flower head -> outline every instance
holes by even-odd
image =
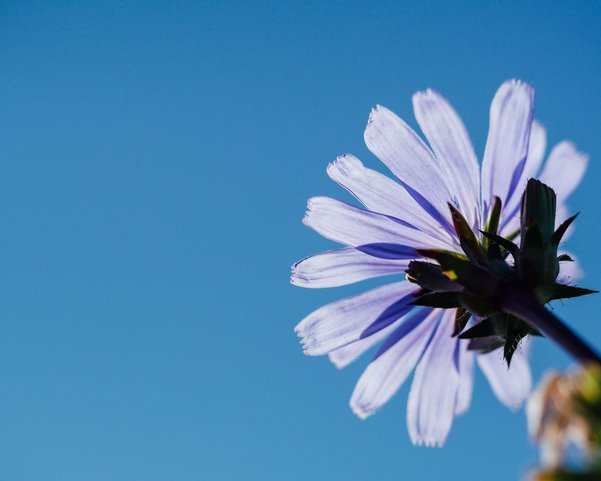
[[[343,155],[327,167],[328,175],[363,204],[364,209],[326,197],[310,198],[304,223],[322,235],[346,247],[306,258],[293,266],[292,283],[304,287],[335,287],[381,276],[398,275],[400,280],[324,306],[306,317],[296,328],[306,355],[328,355],[336,367],[343,367],[380,342],[379,349],[356,385],[350,402],[352,410],[361,418],[369,416],[389,400],[415,368],[408,404],[407,420],[410,436],[415,444],[443,445],[455,416],[470,407],[474,360],[480,366],[498,399],[509,408],[519,407],[531,389],[526,343],[515,352],[509,371],[498,349],[471,350],[474,341],[458,338],[457,325],[466,311],[440,301],[419,307],[415,305],[416,297],[423,293],[425,270],[409,272],[414,282],[421,275],[420,287],[403,277],[410,264],[424,260],[426,252],[445,252],[465,256],[468,229],[480,245],[490,241],[479,232],[484,231],[515,240],[519,237],[521,194],[529,179],[541,170],[546,141],[545,129],[533,119],[534,88],[519,81],[507,81],[498,89],[490,108],[490,127],[481,169],[471,142],[458,115],[442,96],[431,89],[414,95],[413,104],[417,121],[429,143],[428,147],[410,127],[388,109],[379,106],[372,110],[365,133],[366,146],[397,176],[394,180],[366,167],[353,155]],[[555,146],[538,178],[555,186],[559,216],[566,213],[565,201],[582,179],[588,160],[569,141]],[[563,282],[570,280],[570,270],[562,261]],[[453,291],[447,284],[442,291]]]

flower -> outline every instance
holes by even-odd
[[[331,198],[317,197],[310,199],[303,222],[323,236],[346,246],[306,258],[293,265],[291,282],[298,286],[313,288],[335,287],[382,276],[403,275],[410,261],[420,259],[417,249],[442,249],[462,253],[448,204],[462,214],[475,233],[484,226],[498,196],[503,207],[500,213],[498,233],[506,238],[519,232],[520,196],[528,180],[540,171],[546,146],[546,130],[533,119],[534,89],[529,85],[513,79],[502,84],[494,97],[490,111],[490,126],[481,169],[462,121],[448,102],[438,93],[430,89],[413,95],[413,105],[417,121],[429,143],[430,147],[404,122],[388,109],[378,106],[372,110],[365,132],[366,146],[396,175],[396,181],[364,166],[359,159],[349,154],[338,157],[327,169],[329,177],[350,192],[365,208],[360,208]],[[445,442],[455,416],[466,411],[471,401],[474,361],[479,365],[497,398],[506,406],[515,409],[523,402],[531,389],[531,376],[527,360],[527,342],[516,352],[509,371],[498,350],[478,355],[468,349],[469,341],[453,337],[457,309],[419,308],[412,305],[417,286],[405,279],[368,290],[361,294],[326,305],[310,314],[295,327],[306,355],[326,355],[341,369],[381,341],[380,347],[356,385],[350,401],[351,408],[362,420],[372,414],[389,400],[415,368],[407,409],[407,420],[410,437],[415,444],[441,445]],[[557,194],[559,220],[566,217],[565,201],[582,179],[589,159],[565,140],[553,148],[539,178],[553,186]],[[567,283],[575,275],[576,269],[564,262],[561,274]]]
[[[528,421],[528,429],[532,440],[539,444],[542,469],[534,474],[534,480],[586,479],[598,479],[601,471],[601,366],[593,363],[567,374],[547,373],[528,401],[526,409]],[[572,446],[578,448],[582,455],[576,471],[567,469],[566,461],[568,450]]]

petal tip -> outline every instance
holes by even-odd
[[[339,156],[332,162],[329,163],[327,167],[327,172],[330,178],[336,181],[339,177],[337,174],[339,173],[347,177],[356,176],[359,170],[363,168],[362,162],[353,155],[348,153]]]
[[[533,85],[519,79],[510,79],[505,81],[498,90],[498,93],[510,93],[508,92],[517,93],[522,93],[527,95],[532,102],[535,90]]]
[[[333,352],[328,354],[329,359],[336,368],[340,370],[347,366],[349,362],[346,362],[336,357]]]
[[[416,446],[420,446],[440,448],[444,446],[446,439],[446,435],[444,438],[438,439],[432,436],[426,437],[419,435],[414,434],[416,433],[410,433],[410,438],[412,443]]]
[[[363,421],[373,414],[373,411],[368,410],[364,408],[365,407],[359,405],[351,398],[350,404],[349,404],[352,411],[359,419]]]
[[[430,98],[442,97],[441,96],[439,92],[432,88],[429,87],[423,90],[419,91],[418,91],[413,94],[412,99],[414,103],[419,100],[426,100]]]

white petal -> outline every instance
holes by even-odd
[[[477,361],[480,368],[487,378],[494,393],[500,402],[510,409],[517,409],[527,397],[530,392],[532,384],[532,380],[531,373],[527,357],[527,345],[528,341],[523,341],[521,346],[515,351],[509,370],[503,357],[502,350],[496,350],[484,355],[478,355]]]
[[[410,392],[407,411],[407,420],[409,432],[412,442],[416,444],[425,444],[429,446],[442,446],[450,430],[454,416],[459,384],[459,374],[456,362],[456,352],[458,341],[457,337],[451,337],[454,326],[455,310],[449,310],[444,311],[438,327],[416,370]]]
[[[407,247],[439,247],[429,235],[409,227],[405,226],[389,217],[355,207],[337,200],[324,197],[314,197],[308,200],[306,215],[303,220],[304,224],[312,228],[326,238],[352,247],[356,247],[374,244],[394,244]],[[407,253],[406,258],[416,257],[415,253]]]
[[[395,321],[412,308],[405,305],[413,300],[411,293],[416,291],[416,285],[407,281],[401,281],[372,289],[359,295],[343,299],[324,306],[310,314],[296,326],[295,331],[301,338],[305,355],[322,355],[365,337],[371,330],[375,330],[374,322],[379,326],[384,327]]]
[[[350,405],[354,413],[362,419],[372,414],[389,400],[400,387],[409,375],[423,352],[431,336],[432,331],[440,315],[440,311],[423,310],[406,319],[390,337],[398,338],[395,344],[373,360],[361,376],[355,388],[350,401]]]
[[[393,180],[378,172],[364,167],[360,160],[349,154],[337,157],[337,160],[329,165],[327,170],[330,177],[357,198],[368,210],[391,216],[404,221],[448,245],[452,245],[452,240],[449,234],[441,229],[429,216],[424,216],[421,208],[403,187]]]
[[[459,363],[458,361],[459,371],[459,384],[455,409],[455,415],[460,415],[467,411],[471,401],[473,389],[474,371],[473,367],[475,354],[467,349],[469,342],[460,340],[458,349]]]
[[[392,112],[384,107],[379,106],[372,110],[364,136],[366,144],[370,150],[375,155],[394,173],[404,186],[425,211],[437,221],[446,231],[453,232],[447,202],[451,201],[453,197],[439,163],[430,150],[413,130]]]
[[[497,92],[491,105],[490,114],[490,125],[482,165],[482,198],[485,214],[487,214],[494,196],[500,197],[504,206],[509,204],[513,195],[521,196],[521,192],[517,192],[517,182],[520,177],[525,164],[528,148],[534,100],[534,91],[532,87],[519,81],[511,80],[503,83]]]
[[[567,141],[563,141],[555,146],[552,150],[540,176],[540,180],[554,189],[557,195],[558,202],[565,202],[580,183],[586,170],[588,163],[588,156],[578,151],[573,143]]]
[[[441,165],[458,202],[457,206],[472,226],[478,226],[480,191],[480,176],[479,165],[471,141],[459,116],[445,98],[437,92],[429,89],[413,95],[413,104],[416,118],[429,143]]]
[[[308,288],[318,288],[335,287],[349,284],[376,277],[397,274],[404,275],[409,261],[405,260],[399,260],[383,259],[368,255],[353,248],[344,248],[329,251],[308,257],[296,263],[292,267],[291,283],[295,285]]]

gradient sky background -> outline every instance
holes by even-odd
[[[347,408],[351,391],[368,358],[338,372],[325,358],[305,358],[292,329],[303,316],[323,304],[364,289],[365,285],[325,290],[305,290],[288,285],[289,266],[303,256],[335,246],[300,224],[308,196],[329,195],[348,200],[348,195],[328,180],[324,168],[339,154],[352,151],[371,167],[386,171],[363,145],[363,130],[371,107],[380,102],[414,125],[410,98],[414,91],[434,86],[448,97],[462,116],[481,156],[488,127],[488,106],[499,83],[514,76],[533,83],[537,90],[537,117],[547,126],[551,145],[567,137],[591,155],[589,173],[570,205],[582,213],[569,249],[578,254],[587,273],[582,285],[601,289],[599,240],[601,159],[601,3],[597,2],[353,2],[84,2],[0,2],[0,365],[0,479],[75,481],[283,480],[414,481],[518,479],[538,458],[527,438],[523,412],[511,413],[498,403],[478,372],[472,408],[456,424],[443,450],[412,447],[406,431],[405,412],[409,382],[380,413],[362,423]],[[555,311],[601,348],[601,296],[558,304]],[[545,340],[536,342],[532,360],[537,378],[547,367],[566,368],[570,360]]]

